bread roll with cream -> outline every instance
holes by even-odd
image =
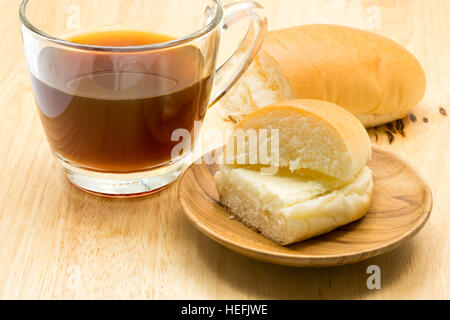
[[[332,102],[346,109],[358,117],[365,127],[375,126],[405,117],[408,113],[424,96],[426,84],[425,74],[419,62],[410,52],[395,42],[377,34],[349,27],[329,25],[305,25],[291,28],[269,32],[261,51],[252,65],[235,86],[221,101],[224,117],[238,122],[248,113],[272,103],[297,98],[317,99]]]
[[[278,129],[279,149],[270,151],[279,153],[279,168],[275,175],[267,175],[261,172],[262,164],[238,164],[234,161],[221,165],[215,177],[216,185],[222,204],[233,214],[248,226],[258,230],[265,236],[283,245],[289,244],[310,238],[325,233],[363,217],[369,208],[373,185],[371,171],[366,165],[371,153],[371,145],[367,132],[357,118],[347,111],[329,102],[312,100],[292,100],[271,105],[253,112],[245,117],[235,128],[235,132],[242,130]],[[235,151],[233,161],[243,155],[238,153],[233,134],[225,148]],[[246,146],[243,153],[249,152],[250,148]],[[245,143],[251,143],[248,138]]]

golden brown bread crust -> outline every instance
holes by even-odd
[[[395,120],[399,115],[403,116],[422,99],[425,93],[426,81],[425,73],[416,58],[407,50],[393,41],[379,35],[358,29],[332,25],[305,25],[297,27],[273,31],[269,33],[262,50],[273,59],[280,71],[288,80],[297,98],[317,99],[332,102],[367,120],[363,122],[366,127],[377,125],[379,121],[385,122]],[[390,113],[394,118],[389,118]]]

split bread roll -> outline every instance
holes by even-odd
[[[222,203],[229,211],[249,227],[259,230],[263,235],[283,245],[294,243],[322,234],[359,219],[364,216],[370,206],[373,184],[371,171],[366,165],[371,153],[371,144],[367,133],[359,120],[347,111],[331,103],[313,100],[293,100],[275,104],[258,110],[245,117],[235,128],[235,133],[239,131],[278,129],[279,148],[271,151],[279,154],[279,168],[274,175],[268,175],[261,170],[264,166],[260,164],[239,164],[235,161],[221,165],[215,177],[216,186]],[[235,147],[234,133],[226,146],[227,151],[232,148],[236,160],[241,156]],[[247,145],[244,152],[248,152],[252,149]],[[245,139],[247,144],[252,139]]]
[[[246,225],[261,232],[266,237],[282,245],[286,245],[305,240],[331,231],[339,227],[362,218],[369,208],[373,185],[371,171],[368,167],[364,167],[354,180],[344,187],[334,190],[325,191],[320,195],[304,186],[301,180],[297,181],[292,177],[289,181],[279,182],[280,178],[276,176],[265,176],[264,180],[256,182],[252,175],[260,175],[259,171],[254,172],[250,169],[234,169],[226,167],[216,175],[216,181],[221,201],[232,214],[236,216]],[[287,189],[304,195],[305,200],[283,206],[285,199],[279,195]]]
[[[365,127],[372,127],[405,117],[408,113],[424,96],[426,84],[425,74],[418,60],[407,50],[399,44],[380,35],[354,28],[330,25],[304,25],[291,28],[269,32],[261,51],[249,69],[234,87],[220,102],[223,109],[222,115],[228,119],[239,121],[246,115],[257,109],[275,102],[298,98],[325,100],[336,104],[346,109],[358,117]]]

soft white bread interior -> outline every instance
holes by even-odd
[[[227,150],[233,147],[235,161],[240,155],[235,147],[235,133],[249,130],[278,129],[278,148],[269,151],[279,153],[279,167],[275,175],[268,175],[260,169],[264,166],[258,163],[252,165],[244,163],[238,164],[234,161],[221,165],[215,177],[216,185],[222,204],[245,224],[260,231],[267,237],[283,245],[289,244],[319,235],[361,218],[369,208],[373,185],[371,171],[366,165],[371,153],[371,147],[368,135],[361,123],[349,112],[329,102],[312,100],[294,100],[278,103],[255,111],[248,115],[235,127],[234,132],[226,146]],[[247,145],[243,150],[247,153],[253,150]],[[249,143],[250,139],[246,139],[245,143]]]
[[[304,99],[306,100],[293,100],[276,103],[255,111],[246,117],[235,126],[234,133],[228,143],[227,149],[233,149],[235,158],[245,159],[247,164],[251,158],[249,154],[253,149],[249,146],[252,142],[251,138],[246,140],[245,148],[241,148],[242,152],[238,152],[234,137],[238,133],[253,130],[259,133],[263,130],[267,132],[274,129],[278,130],[278,145],[271,145],[271,152],[278,153],[279,163],[274,165],[287,168],[292,172],[297,171],[317,172],[345,182],[353,179],[367,162],[371,154],[371,147],[370,140],[366,131],[360,122],[351,113],[332,103],[321,101]],[[265,139],[260,139],[259,144],[266,145]],[[271,137],[267,135],[269,141]]]
[[[320,182],[308,181],[294,176],[284,179],[278,176],[262,176],[260,171],[247,168],[232,168],[224,166],[216,175],[215,179],[221,201],[226,208],[246,225],[259,231],[268,238],[282,245],[287,245],[329,232],[339,227],[357,220],[363,217],[369,208],[373,186],[371,170],[366,166],[361,171],[351,182],[341,188],[328,190]]]
[[[234,87],[220,102],[224,117],[238,122],[247,114],[254,110],[276,102],[296,98],[318,99],[332,102],[346,109],[358,117],[365,127],[371,127],[402,118],[424,97],[426,83],[426,78],[423,69],[417,59],[407,50],[395,42],[380,35],[354,28],[331,25],[305,25],[301,26],[269,32],[261,51],[249,69]]]

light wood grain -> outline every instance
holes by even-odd
[[[202,235],[184,218],[177,200],[176,186],[156,195],[136,200],[109,200],[87,195],[73,188],[65,179],[63,172],[51,155],[38,118],[24,59],[17,13],[19,0],[0,1],[0,125],[0,298],[238,298],[315,298],[396,299],[450,298],[450,244],[449,185],[450,177],[449,118],[440,113],[439,108],[450,111],[450,22],[450,2],[446,0],[263,0],[272,29],[310,22],[329,22],[370,29],[397,40],[413,52],[423,64],[427,74],[428,84],[426,97],[413,111],[417,121],[404,120],[406,137],[397,134],[390,145],[383,127],[371,131],[372,141],[406,159],[419,170],[431,186],[434,203],[432,216],[424,229],[404,246],[389,253],[350,266],[315,269],[301,269],[271,265],[240,256]],[[373,263],[381,267],[383,289],[371,291],[366,288],[367,267]],[[380,24],[373,23],[373,12],[380,12]],[[217,127],[213,122],[214,109],[206,125]],[[42,11],[52,19],[51,12]]]
[[[368,165],[373,172],[374,188],[371,205],[365,217],[358,221],[342,227],[327,234],[309,240],[283,247],[265,238],[259,233],[247,227],[235,219],[230,219],[230,214],[221,204],[214,180],[214,176],[218,170],[218,165],[194,164],[185,171],[179,182],[179,200],[187,219],[199,230],[209,237],[234,251],[261,261],[290,266],[309,267],[335,266],[358,262],[384,253],[402,245],[422,229],[429,217],[432,205],[432,196],[428,185],[412,167],[393,153],[374,147],[372,158]]]

